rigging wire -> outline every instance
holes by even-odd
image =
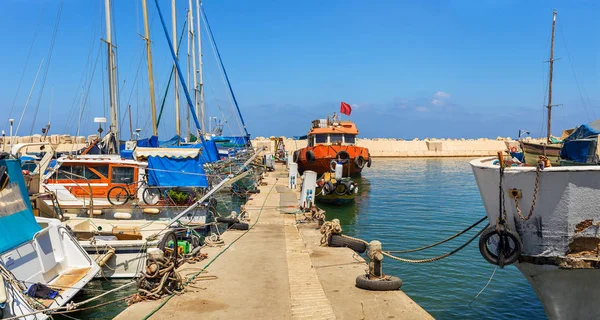
[[[571,69],[581,100],[583,106],[589,123],[591,120],[590,116],[588,112],[588,104],[585,100],[582,91],[581,87],[577,78],[574,66],[570,52],[567,46],[567,43],[565,39],[564,34],[562,30],[562,26],[558,27],[567,55]],[[589,96],[588,99],[589,101]]]
[[[7,118],[6,125],[8,128],[9,120],[7,119],[11,118],[12,113],[21,87],[24,76],[26,72],[32,51],[35,44],[40,24],[42,20],[44,9],[45,9],[46,1],[44,0],[37,23],[29,50],[25,62],[25,66],[21,74],[18,84],[16,93],[14,98]]]
[[[64,0],[61,0],[54,28],[51,42],[48,54],[48,60],[45,68],[37,103],[35,111],[33,115],[33,119],[31,123],[30,135],[32,135],[37,117],[43,94],[47,77],[48,72],[50,67],[57,33],[61,18],[62,11],[64,3]]]

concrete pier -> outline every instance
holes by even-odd
[[[287,174],[282,164],[276,164],[276,172],[271,172],[264,180],[268,185],[260,187],[261,192],[253,195],[246,205],[251,221],[249,231],[229,231],[224,234],[225,247],[209,247],[201,251],[208,254],[208,259],[197,263],[183,265],[180,269],[181,275],[187,278],[205,269],[187,288],[184,294],[175,296],[166,302],[162,300],[137,303],[124,310],[116,319],[141,319],[151,314],[150,319],[190,319],[200,317],[207,319],[431,319],[430,315],[401,291],[378,292],[361,290],[355,287],[355,278],[367,269],[365,261],[350,249],[319,247],[320,236],[316,223],[298,223],[302,216],[294,214],[299,191],[287,189]]]

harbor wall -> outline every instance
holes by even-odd
[[[518,147],[518,142],[509,138],[499,138],[494,140],[485,138],[473,139],[426,139],[422,140],[416,139],[409,141],[389,138],[357,139],[357,145],[363,147],[368,148],[371,156],[375,158],[386,157],[466,157],[489,156],[496,155],[498,151],[503,151],[508,149],[513,146]],[[306,147],[308,141],[304,140],[295,140],[284,137],[284,143],[287,151],[291,152]],[[275,142],[269,138],[258,137],[252,141],[255,147],[264,147],[271,152],[274,152]],[[535,138],[530,141],[537,141]]]

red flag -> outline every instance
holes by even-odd
[[[350,105],[344,102],[341,102],[340,111],[340,113],[350,116],[352,109]]]

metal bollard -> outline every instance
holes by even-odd
[[[382,267],[382,261],[384,257],[382,253],[382,245],[380,241],[374,240],[369,243],[368,249],[369,265],[369,275],[374,277],[379,278],[383,276]]]

